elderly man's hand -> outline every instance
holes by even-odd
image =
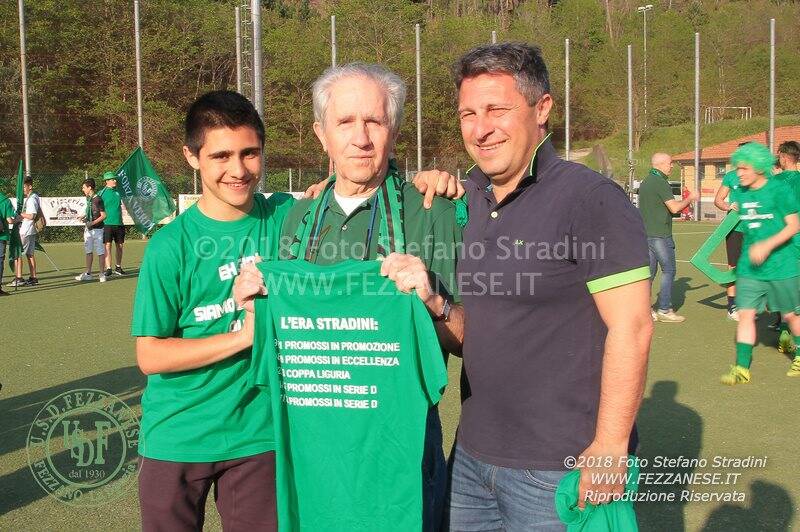
[[[437,170],[419,171],[415,176],[412,182],[419,192],[424,194],[424,206],[427,210],[432,206],[433,198],[436,195],[452,199],[457,199],[464,195],[465,191],[460,181],[454,176],[446,172]]]
[[[381,268],[381,275],[385,276],[394,281],[400,291],[408,293],[413,289],[424,303],[430,308],[434,305],[437,294],[434,294],[431,286],[428,272],[425,266],[419,258],[412,255],[396,253],[392,253],[382,261]]]
[[[234,280],[233,293],[233,297],[237,308],[242,308],[250,313],[254,312],[254,300],[257,295],[267,295],[267,290],[264,283],[263,275],[254,263],[261,260],[257,257],[255,261],[242,265],[239,274]]]
[[[323,192],[328,181],[327,178],[319,182],[308,187],[304,193],[303,198],[308,198],[315,199]]]
[[[578,507],[583,510],[587,501],[595,505],[612,502],[615,495],[621,495],[624,491],[626,482],[624,477],[627,471],[627,445],[606,445],[595,440],[577,459],[577,464],[581,472],[578,493]]]

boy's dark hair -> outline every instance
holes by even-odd
[[[92,178],[88,178],[84,180],[82,184],[91,188],[92,190],[96,190],[96,183],[94,179]]]
[[[265,134],[263,123],[254,106],[247,98],[237,92],[225,90],[218,90],[209,92],[201,96],[191,104],[187,112],[185,123],[185,144],[194,155],[198,155],[201,148],[204,143],[205,132],[210,129],[226,127],[232,129],[240,127],[249,127],[255,130],[261,144],[263,146]]]
[[[795,163],[800,159],[800,144],[796,141],[786,141],[779,145],[778,150],[778,154],[783,154],[792,158]]]
[[[29,176],[24,178],[23,183],[25,185],[30,185],[32,188],[33,184],[33,178]]]

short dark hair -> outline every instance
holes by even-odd
[[[24,178],[23,183],[25,185],[33,186],[33,178],[29,176],[28,176]]]
[[[778,153],[783,154],[792,158],[795,163],[800,159],[800,144],[796,141],[787,141],[780,144],[778,148]]]
[[[88,178],[83,181],[82,185],[89,186],[92,190],[96,190],[96,183],[94,179],[92,178]]]
[[[456,88],[460,89],[463,80],[483,74],[504,73],[513,76],[518,90],[526,99],[529,105],[533,106],[545,94],[550,93],[550,87],[548,70],[539,47],[518,42],[491,44],[475,47],[459,58],[453,68]]]
[[[219,90],[205,93],[192,103],[188,110],[185,121],[185,144],[194,155],[198,155],[205,139],[206,130],[225,127],[233,129],[240,127],[250,127],[256,131],[259,141],[263,146],[265,134],[263,122],[255,108],[249,100],[239,93],[227,90]]]

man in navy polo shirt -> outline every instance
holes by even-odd
[[[449,526],[451,530],[563,530],[555,511],[554,496],[557,485],[570,467],[581,469],[579,506],[623,491],[623,482],[605,484],[597,474],[624,473],[634,421],[642,398],[651,334],[648,246],[641,217],[618,185],[584,166],[560,160],[546,132],[552,103],[547,70],[539,49],[525,44],[507,43],[475,47],[455,64],[461,131],[467,151],[477,164],[467,175],[469,220],[464,232],[464,254],[457,267],[465,314],[463,359],[472,394],[463,402],[449,493]]]

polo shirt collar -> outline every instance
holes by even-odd
[[[552,133],[548,133],[540,142],[535,149],[526,173],[519,182],[515,190],[512,195],[541,180],[545,170],[549,168],[559,157],[554,148],[550,139]],[[492,186],[489,177],[484,174],[476,163],[467,171],[467,175],[470,180],[477,185],[478,189],[488,193],[491,192]]]
[[[649,173],[652,175],[660,177],[664,179],[664,180],[668,180],[668,176],[659,170],[655,168],[651,168]]]

